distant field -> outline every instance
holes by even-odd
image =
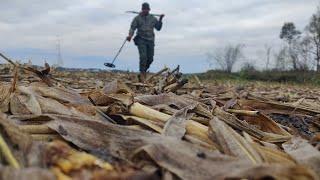
[[[320,84],[320,73],[309,71],[306,72],[288,71],[244,71],[232,73],[228,73],[221,71],[211,70],[205,73],[201,73],[195,74],[203,81],[209,81],[214,80],[218,81],[220,80],[227,81],[225,80],[232,81],[242,82],[247,81],[252,81],[273,82],[277,83],[298,84],[304,84],[315,85],[319,86]]]

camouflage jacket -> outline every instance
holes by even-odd
[[[148,14],[150,15],[145,16],[141,15],[136,16],[133,20],[131,24],[131,29],[130,27],[129,35],[133,36],[136,29],[138,30],[137,32],[137,36],[141,38],[146,40],[153,41],[155,40],[154,28],[159,31],[161,30],[162,26],[162,22],[160,21],[152,15]]]

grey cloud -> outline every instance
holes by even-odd
[[[156,55],[158,60],[153,68],[169,62],[185,62],[176,58],[188,59],[185,66],[191,70],[192,65],[186,65],[194,59],[198,58],[204,65],[205,61],[204,54],[213,49],[231,43],[247,43],[248,56],[253,56],[267,43],[276,46],[280,45],[278,34],[284,21],[292,21],[296,23],[299,29],[303,29],[318,4],[318,0],[228,0],[224,1],[212,0],[149,0],[153,12],[166,14],[163,30],[157,34],[157,44]],[[1,37],[0,46],[13,51],[12,55],[18,57],[22,54],[29,57],[25,58],[39,58],[32,53],[19,53],[18,49],[33,48],[41,51],[55,53],[57,35],[61,36],[64,57],[112,56],[127,34],[133,15],[123,13],[127,10],[139,10],[143,0],[136,1],[126,0],[113,1],[109,0],[57,0],[53,1],[33,0],[3,0],[0,10],[0,31]],[[137,51],[134,45],[130,43],[120,57],[130,65],[129,69],[135,69],[136,65],[132,66],[134,60],[137,65]],[[70,58],[66,64],[76,63],[76,58]]]

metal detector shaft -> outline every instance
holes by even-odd
[[[126,13],[139,14],[140,14],[140,12],[134,11],[126,11]],[[162,15],[160,14],[149,14],[151,15],[160,17]]]
[[[123,48],[127,41],[127,39],[125,39],[122,45],[114,58],[112,62],[112,64],[113,64],[121,52]]]

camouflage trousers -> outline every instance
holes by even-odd
[[[139,51],[140,61],[140,72],[144,73],[145,71],[146,73],[153,61],[154,53],[154,46],[155,46],[153,41],[150,41],[139,38],[135,38],[135,43],[137,46]]]

